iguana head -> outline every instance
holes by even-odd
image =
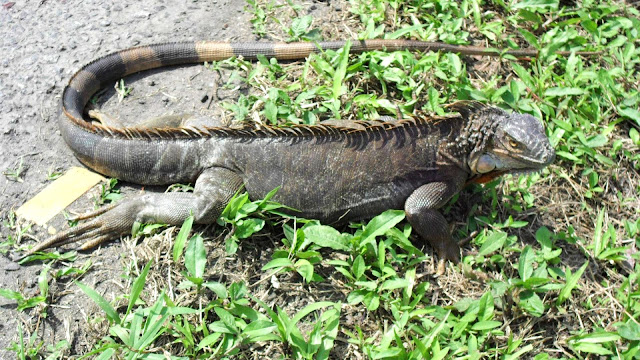
[[[490,111],[482,111],[472,115],[474,121],[482,121],[492,123],[491,130],[484,126],[476,127],[479,131],[490,132],[483,134],[484,141],[476,145],[469,155],[467,162],[472,173],[481,176],[486,175],[493,177],[509,172],[527,172],[540,170],[554,161],[555,153],[547,137],[540,121],[531,115],[515,113],[509,114],[499,109],[490,107]]]

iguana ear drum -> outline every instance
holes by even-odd
[[[480,157],[476,163],[475,171],[480,174],[484,174],[494,170],[496,168],[496,164],[495,159],[494,159],[489,155],[484,154]]]

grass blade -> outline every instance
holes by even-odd
[[[351,42],[348,40],[342,50],[339,60],[338,67],[334,73],[333,78],[332,95],[333,99],[338,99],[344,92],[343,82],[346,74],[346,68],[347,70],[349,51],[350,53]]]
[[[78,287],[98,305],[106,314],[107,318],[111,323],[120,324],[121,320],[118,314],[115,310],[106,299],[105,299],[97,292],[95,290],[80,282],[75,282]]]
[[[191,230],[194,218],[191,214],[183,223],[181,228],[175,240],[173,248],[173,261],[177,263],[181,255],[184,249],[186,241]]]
[[[133,284],[131,293],[129,299],[129,303],[125,314],[125,318],[129,314],[131,310],[138,298],[145,285],[146,277],[150,269],[151,261],[149,261],[145,266],[140,274],[136,279]]]
[[[590,261],[586,261],[575,274],[572,275],[570,270],[571,269],[567,268],[566,275],[566,283],[560,292],[556,303],[559,305],[571,297],[571,292],[576,286],[578,281],[587,267]]]

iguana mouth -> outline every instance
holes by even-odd
[[[535,158],[524,156],[519,156],[514,158],[527,164],[535,165],[531,167],[522,168],[526,170],[529,169],[533,170],[542,168],[548,165],[554,161],[555,157],[555,152],[551,151],[551,155],[547,155],[540,159],[539,158]]]
[[[479,174],[468,181],[468,183],[473,183],[484,184],[490,182],[496,178],[506,174],[510,174],[516,178],[522,175],[527,175],[539,172],[542,168],[521,168],[523,169],[509,170],[511,171],[503,170],[498,170],[492,171],[488,173],[483,174]]]
[[[478,174],[478,175],[471,178],[467,183],[473,183],[484,184],[489,182],[496,178],[510,172],[503,170],[496,170],[486,173],[482,174]]]
[[[517,178],[521,175],[528,175],[532,174],[537,173],[543,169],[541,168],[525,168],[521,169],[516,169],[505,173],[511,174],[513,176]]]

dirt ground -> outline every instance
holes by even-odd
[[[70,1],[66,0],[9,1],[0,0],[0,140],[0,168],[4,174],[22,166],[20,181],[5,175],[0,176],[0,217],[5,224],[10,213],[36,194],[48,184],[47,175],[56,171],[65,171],[73,166],[81,166],[61,139],[57,126],[61,93],[69,77],[84,63],[113,51],[137,45],[171,41],[211,39],[229,41],[256,41],[251,29],[250,14],[242,10],[247,3],[240,0],[115,2],[99,0]],[[155,115],[206,112],[207,105],[200,100],[209,94],[215,80],[211,72],[200,66],[191,66],[134,77],[127,81],[135,89],[127,106],[118,107],[112,115],[119,117],[121,111],[128,119],[141,120]],[[35,325],[42,339],[51,344],[66,338],[72,345],[72,352],[88,350],[81,345],[87,310],[96,306],[72,284],[58,284],[52,281],[51,285],[56,291],[56,305],[48,310],[48,317]],[[122,266],[118,260],[122,251],[121,246],[106,246],[97,253],[80,256],[79,264],[91,255],[93,269],[82,280],[110,298],[109,288],[119,289]],[[38,293],[37,278],[43,264],[18,266],[6,255],[0,255],[0,287],[20,291],[28,297]],[[0,297],[0,359],[13,358],[16,354],[3,350],[18,339],[18,325],[29,331],[36,330],[26,314],[16,311],[15,302]],[[328,18],[340,13],[332,4],[323,2],[309,3],[303,6],[317,19]],[[70,208],[82,212],[92,208],[92,201],[84,196]],[[59,229],[65,227],[63,216],[59,215],[47,224]],[[39,241],[47,236],[46,229],[34,226],[32,233]],[[6,239],[10,232],[9,226],[0,226],[2,239]],[[139,191],[135,188],[123,186],[122,193]],[[118,103],[113,96],[106,103]]]

